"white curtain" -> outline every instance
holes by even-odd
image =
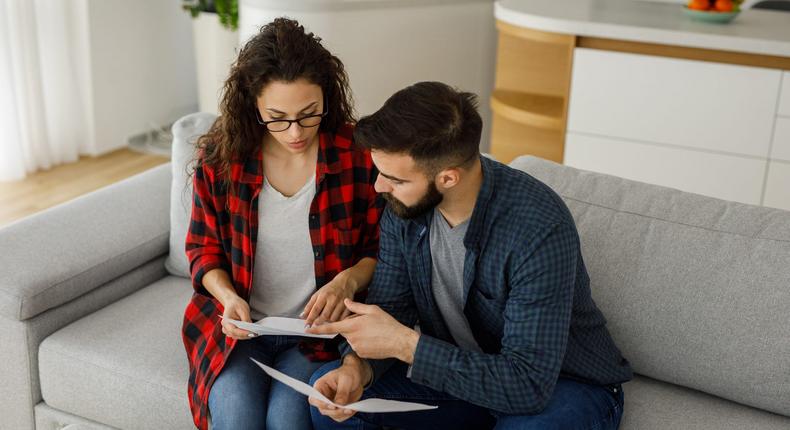
[[[78,54],[81,43],[88,43],[79,37],[81,21],[75,18],[81,12],[76,9],[79,2],[56,0],[0,0],[0,181],[10,181],[22,179],[29,173],[67,162],[76,161],[89,138],[89,115],[81,89],[84,65]]]

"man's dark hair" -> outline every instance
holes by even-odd
[[[391,96],[378,111],[359,120],[355,128],[354,137],[357,144],[365,148],[384,152],[410,155],[426,174],[432,175],[443,169],[451,167],[468,166],[479,154],[479,148],[482,126],[482,121],[477,109],[477,98],[475,94],[458,91],[443,83],[437,82],[420,82],[403,89]]]

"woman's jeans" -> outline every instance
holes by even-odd
[[[214,383],[209,394],[209,408],[213,430],[236,429],[312,429],[309,406],[307,398],[288,387],[272,379],[256,364],[249,359],[251,358],[307,383],[311,375],[326,362],[311,362],[298,350],[298,343],[302,338],[294,336],[260,336],[249,340],[238,341],[227,362]]]

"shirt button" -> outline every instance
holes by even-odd
[[[320,256],[320,252],[319,251],[315,251],[315,257],[319,257]]]

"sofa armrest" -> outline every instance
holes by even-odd
[[[84,294],[168,252],[169,221],[170,165],[166,164],[19,221],[0,229],[0,315],[13,320],[26,320]]]

